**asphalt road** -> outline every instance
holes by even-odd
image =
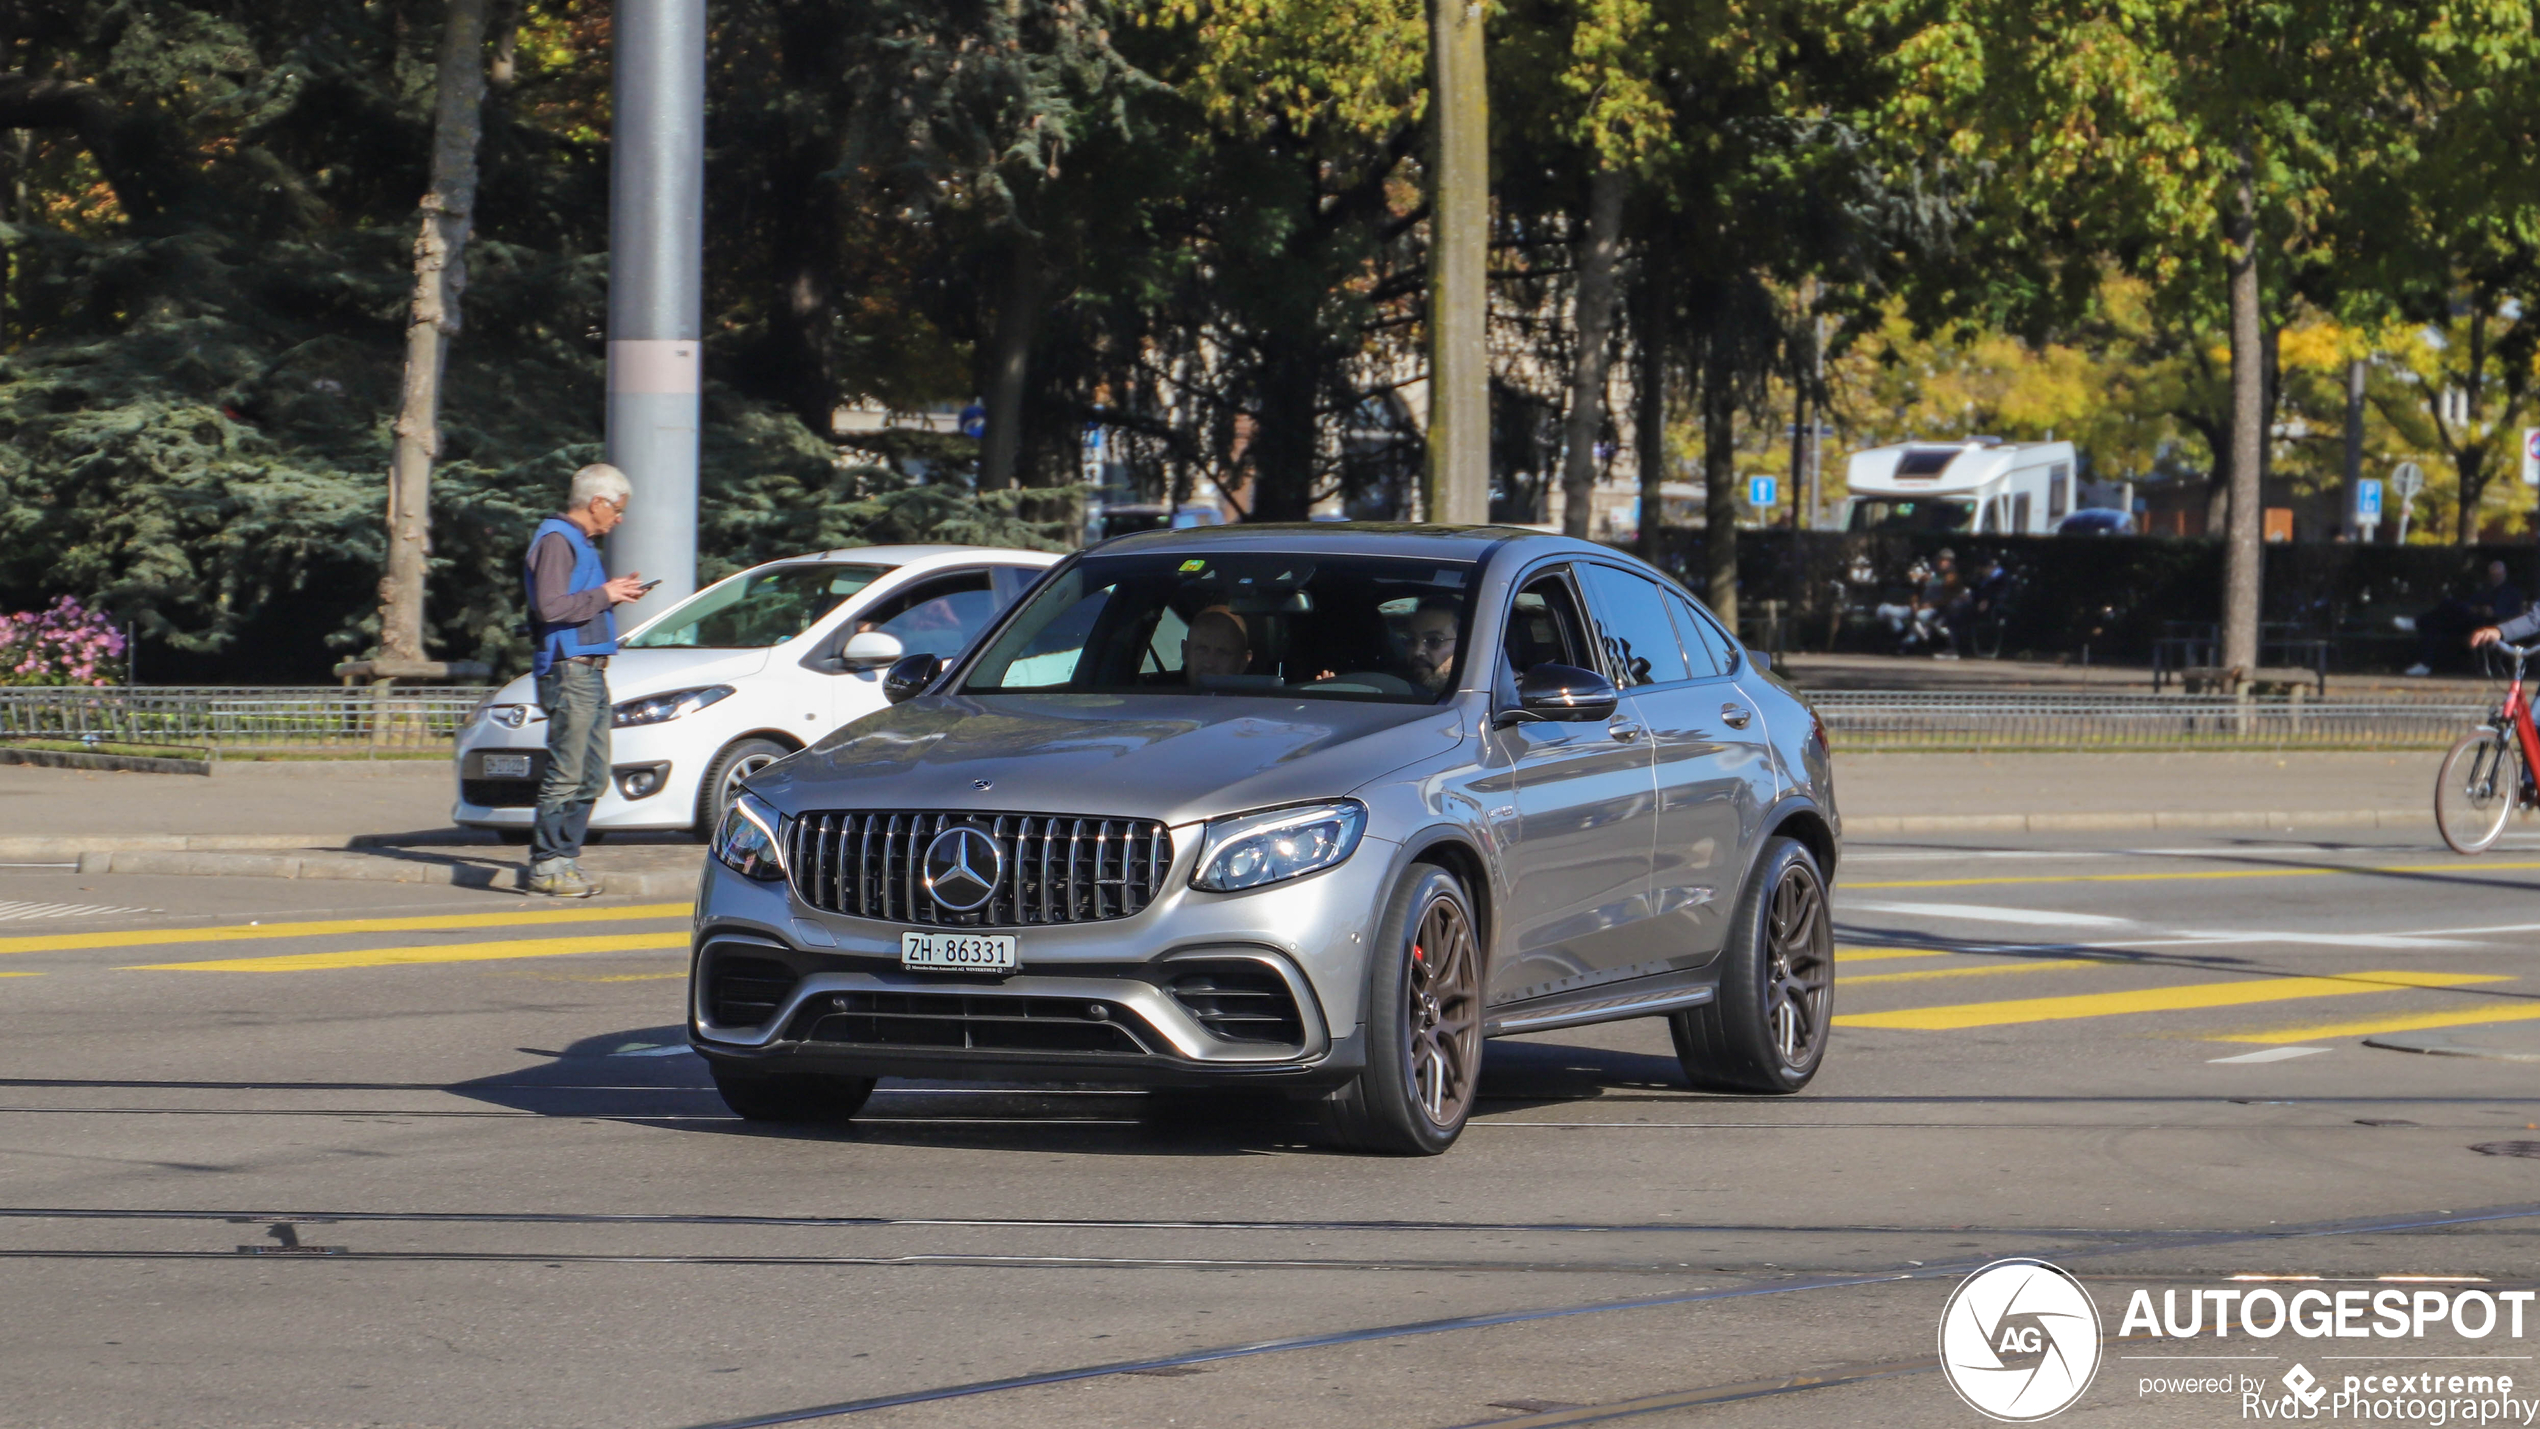
[[[561,908],[474,890],[0,871],[0,1423],[58,1426],[1339,1425],[1979,1425],[1937,1371],[1936,1326],[1962,1276],[1996,1257],[2042,1256],[2081,1276],[2101,1318],[2105,1353],[2073,1422],[2198,1426],[2242,1419],[2237,1396],[2145,1392],[2150,1378],[2233,1374],[2270,1388],[2298,1362],[2319,1377],[2471,1367],[2540,1394],[2540,1305],[2522,1339],[2435,1326],[2410,1338],[2119,1338],[2129,1297],[2260,1285],[2501,1291],[2540,1284],[2540,1160],[2493,1152],[2540,1140],[2534,1062],[2373,1049],[2371,1037],[2540,1056],[2540,838],[2470,861],[2404,838],[2323,843],[2280,837],[1856,842],[1840,878],[1842,1020],[1826,1071],[1803,1097],[1763,1102],[1689,1093],[1655,1021],[1491,1043],[1483,1113],[1448,1157],[1410,1162],[1330,1153],[1281,1105],[1198,1116],[1130,1092],[887,1084],[851,1132],[787,1135],[730,1119],[679,1042],[685,908],[617,899]]]

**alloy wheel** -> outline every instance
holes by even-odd
[[[1441,1128],[1460,1125],[1474,1094],[1479,1045],[1477,946],[1465,910],[1450,897],[1436,897],[1420,917],[1410,953],[1406,1043],[1417,1099],[1427,1120]]]
[[[1781,1064],[1795,1070],[1812,1066],[1827,1034],[1827,1004],[1832,972],[1831,935],[1822,888],[1804,867],[1787,868],[1773,890],[1767,916],[1767,963],[1764,980],[1766,1022]]]

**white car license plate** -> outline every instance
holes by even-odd
[[[964,971],[1012,970],[1018,966],[1019,940],[1013,935],[989,935],[958,933],[927,933],[911,931],[903,934],[903,966],[910,969]]]
[[[496,754],[490,753],[483,756],[482,767],[484,778],[525,778],[530,776],[534,762],[529,754]]]

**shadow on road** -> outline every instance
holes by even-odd
[[[783,1126],[743,1122],[726,1110],[702,1061],[686,1049],[685,1027],[675,1024],[611,1032],[555,1048],[516,1049],[539,1060],[514,1072],[450,1085],[448,1091],[492,1105],[547,1117],[628,1121],[691,1133],[752,1138],[1113,1155],[1232,1155],[1329,1151],[1317,1109],[1310,1098],[1258,1091],[1146,1091],[1099,1084],[1033,1084],[885,1079],[862,1114],[844,1126]],[[1595,1099],[1612,1091],[1686,1091],[1682,1074],[1671,1057],[1531,1041],[1496,1041],[1486,1053],[1479,1111],[1483,1115]]]

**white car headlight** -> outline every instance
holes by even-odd
[[[786,878],[778,829],[782,817],[754,795],[739,792],[718,828],[711,848],[715,857],[732,870],[755,880],[775,882]]]
[[[1278,809],[1213,821],[1207,826],[1192,884],[1201,890],[1227,892],[1255,888],[1331,867],[1345,861],[1356,848],[1366,823],[1365,807],[1352,800]]]
[[[733,694],[734,688],[726,684],[664,693],[621,702],[614,707],[612,721],[614,727],[649,725],[669,721],[711,705]]]

